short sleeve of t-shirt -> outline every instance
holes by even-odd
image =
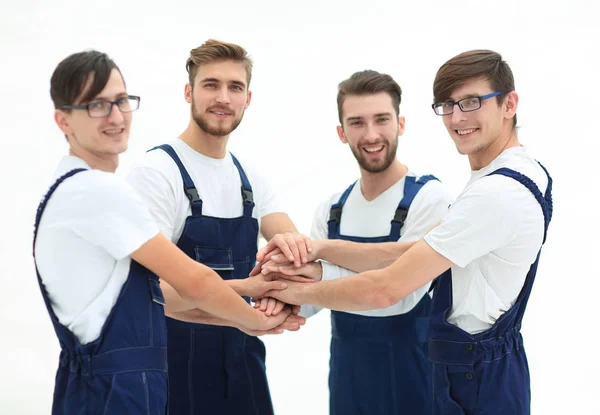
[[[425,237],[425,241],[436,251],[460,267],[464,267],[472,261],[508,244],[514,237],[516,231],[523,220],[523,213],[522,206],[532,197],[529,190],[513,179],[498,175],[492,175],[479,179],[469,186],[457,199],[439,226],[434,229]]]
[[[157,169],[143,165],[137,166],[127,175],[127,180],[144,204],[149,210],[159,230],[167,239],[172,240],[176,229],[179,226],[178,221],[178,217],[185,214],[185,212],[180,212],[178,196],[181,197],[176,191],[174,182],[181,181],[179,171],[176,166],[172,161],[168,160],[170,164],[166,164],[169,171],[162,172]],[[167,155],[155,150],[150,156],[159,157],[169,157]]]
[[[71,230],[84,240],[93,245],[100,247],[117,260],[123,259],[128,256],[157,234],[158,230],[149,212],[132,188],[121,178],[112,174],[93,170],[77,174],[57,188],[57,197],[50,198],[50,203],[54,200],[67,201],[61,203],[60,209],[57,209],[56,226],[63,226]]]

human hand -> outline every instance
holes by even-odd
[[[282,234],[277,234],[271,238],[266,245],[262,249],[258,251],[256,258],[259,263],[269,259],[274,253],[272,252],[278,249],[278,254],[284,256],[289,261],[298,266],[309,261],[309,256],[312,252],[312,243],[311,239],[304,235],[297,233],[287,232]]]
[[[310,262],[299,267],[295,267],[292,263],[282,264],[277,264],[271,261],[269,261],[262,266],[261,274],[267,279],[271,281],[283,279],[291,281],[309,283],[314,282],[318,282],[322,280],[322,265],[320,261]]]

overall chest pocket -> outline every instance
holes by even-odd
[[[231,249],[222,249],[208,248],[196,246],[195,251],[196,261],[220,273],[228,271],[230,272],[234,270],[233,255]]]

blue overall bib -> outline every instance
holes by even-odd
[[[74,334],[57,320],[36,265],[36,270],[41,292],[61,347],[59,366],[56,374],[52,413],[56,415],[74,414],[163,415],[167,409],[167,340],[164,310],[164,300],[157,276],[132,260],[129,274],[109,315],[98,338],[92,342],[82,345]],[[34,260],[37,230],[46,205],[53,193],[63,181],[86,169],[74,169],[58,179],[43,199],[37,211],[34,238]]]
[[[431,297],[426,294],[413,309],[407,313],[388,317],[371,317],[336,311],[331,311],[332,338],[330,352],[330,415],[425,414],[431,414],[431,365],[427,356],[427,336]],[[402,227],[413,199],[424,184],[430,180],[437,180],[434,176],[426,175],[417,180],[412,176],[406,176],[403,197],[394,214],[389,235],[378,237],[359,237],[340,234],[340,224],[343,206],[356,182],[348,188],[331,208],[328,224],[328,238],[367,243],[398,241]]]
[[[270,415],[273,411],[266,374],[265,362],[266,352],[263,342],[234,328],[190,323],[167,318],[169,378],[169,415],[193,414],[212,415],[244,414]],[[191,203],[192,214],[186,220],[182,234],[176,245],[195,260],[213,269],[225,280],[247,278],[255,263],[259,228],[258,221],[251,216],[254,206],[252,188],[238,160],[232,155],[233,162],[238,170],[242,184],[243,216],[235,218],[219,218],[202,215],[202,201],[192,180],[173,148],[167,144],[153,148],[160,149],[169,154],[179,168],[183,181],[184,191]]]
[[[522,320],[535,277],[539,259],[539,251],[537,257],[531,266],[522,289],[514,305],[499,318],[491,328],[481,333],[471,334],[449,323],[446,318],[452,307],[452,275],[450,269],[438,278],[433,297],[430,324],[429,353],[433,366],[433,382],[434,414],[445,415],[526,415],[530,413],[530,376],[520,328]],[[502,168],[490,173],[503,175],[518,181],[531,191],[541,206],[544,217],[544,243],[552,213],[552,199],[551,194],[552,180],[545,168],[548,179],[547,189],[544,196],[533,181],[524,175],[506,168]]]

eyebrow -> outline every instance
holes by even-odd
[[[346,118],[346,121],[362,120],[365,117],[359,116],[353,116],[355,117],[350,117]],[[375,118],[385,116],[389,116],[393,115],[389,112],[384,112],[386,113],[380,113],[374,114],[374,116]]]
[[[200,81],[202,83],[213,82],[218,83],[222,82],[222,81],[216,78],[205,78]],[[245,88],[246,86],[247,85],[243,82],[235,80],[234,80],[230,82],[232,84],[241,86]]]
[[[461,97],[462,98],[454,99],[454,100],[450,97],[446,100],[442,102],[449,102],[449,101],[453,102],[457,102],[463,99],[477,97],[481,96],[475,93],[470,93],[472,94],[467,94]]]
[[[95,97],[89,102],[98,101],[110,101],[110,98],[104,96],[99,95]],[[115,98],[120,98],[128,96],[127,92],[122,92],[115,95]]]

